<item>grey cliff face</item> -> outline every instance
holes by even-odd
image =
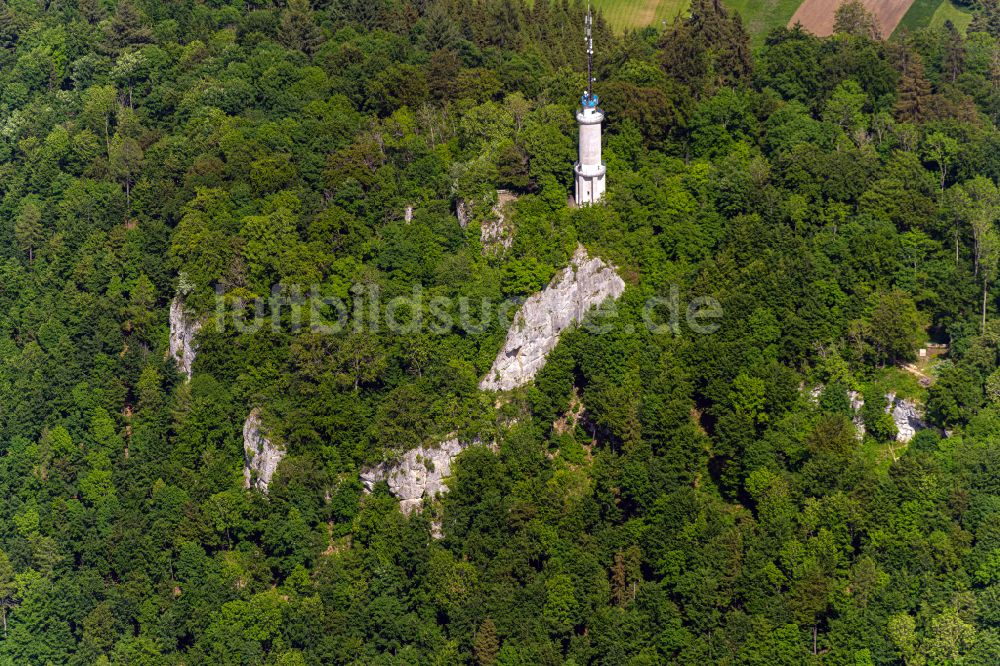
[[[847,392],[848,398],[853,414],[852,421],[856,429],[857,437],[859,440],[863,439],[866,432],[864,421],[861,415],[861,410],[864,405],[864,398],[859,392],[849,389]]]
[[[424,498],[430,499],[449,490],[443,480],[451,475],[451,465],[456,456],[469,445],[461,443],[457,438],[452,438],[432,447],[423,446],[407,451],[398,461],[381,463],[362,472],[360,478],[367,491],[371,491],[378,482],[386,481],[392,494],[399,500],[401,510],[405,514],[420,510]]]
[[[274,443],[268,436],[260,418],[259,409],[255,408],[250,413],[245,421],[243,429],[244,449],[244,486],[266,493],[269,485],[278,465],[287,453],[282,447]]]
[[[169,341],[168,354],[176,361],[178,370],[190,380],[197,349],[194,339],[202,327],[202,323],[190,317],[184,310],[184,302],[180,295],[176,295],[171,303],[169,314]]]
[[[512,246],[514,238],[514,228],[508,216],[508,206],[518,200],[518,196],[508,190],[498,189],[495,193],[495,199],[489,195],[485,195],[471,199],[460,199],[456,201],[455,214],[461,228],[466,229],[468,225],[476,220],[480,221],[480,236],[483,256],[498,256]]]
[[[890,414],[897,429],[896,441],[907,444],[915,436],[917,432],[928,427],[923,421],[923,414],[921,406],[913,400],[898,398],[894,392],[890,392],[884,395],[887,402],[886,413]],[[861,411],[865,403],[864,397],[858,392],[853,390],[847,390],[847,396],[853,415],[852,419],[859,439],[864,437],[866,430]],[[821,384],[810,391],[810,399],[818,405],[818,399],[824,388]]]
[[[903,443],[907,443],[915,436],[916,432],[925,428],[918,405],[914,401],[907,399],[898,399],[894,393],[887,394],[888,404],[886,411],[890,413],[897,428],[896,440]]]
[[[481,389],[491,391],[507,391],[530,382],[545,363],[547,354],[556,346],[561,332],[572,324],[581,322],[589,310],[609,298],[618,299],[624,291],[626,285],[614,268],[606,264],[599,258],[590,258],[583,247],[579,246],[573,256],[570,265],[558,273],[545,289],[529,297],[515,317],[503,347],[497,356],[489,372],[479,385]]]
[[[460,227],[463,229],[467,228],[473,212],[473,208],[472,203],[460,198],[456,204],[456,214]]]
[[[512,246],[514,238],[514,230],[507,217],[507,206],[516,201],[518,197],[514,194],[506,190],[496,190],[496,201],[489,216],[482,221],[480,235],[483,256],[501,254]]]

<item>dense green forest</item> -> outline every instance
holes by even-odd
[[[535,664],[923,665],[1000,663],[1000,229],[1000,6],[981,0],[967,37],[950,26],[878,41],[863,12],[842,11],[833,38],[777,29],[755,53],[743,26],[714,0],[696,0],[688,18],[617,37],[595,17],[596,87],[604,109],[608,195],[597,207],[568,208],[576,143],[574,112],[586,80],[580,0],[292,0],[282,3],[177,0],[5,0],[0,12],[0,665]],[[578,242],[616,267],[629,285],[602,332],[567,331],[534,383],[500,400],[477,388],[507,334],[498,322],[473,330],[349,330],[333,336],[289,325],[245,331],[213,317],[218,297],[231,304],[309,284],[350,304],[361,286],[390,298],[421,286],[427,296],[501,300],[535,293],[566,265]],[[436,509],[404,517],[384,484],[364,494],[360,469],[451,433],[499,444],[465,450]],[[254,407],[288,451],[266,494],[244,488],[242,426]],[[672,295],[717,298],[725,315],[713,334],[643,326],[646,301]],[[190,382],[167,356],[169,306],[180,289],[191,312],[205,320]],[[509,250],[484,253],[478,225],[498,187],[516,193]],[[889,390],[924,403],[929,427],[901,447],[880,398]],[[899,367],[930,341],[949,345],[923,384]],[[847,390],[866,395],[864,439],[856,436]],[[465,229],[455,217],[458,202],[478,202]],[[586,411],[575,427],[564,427],[571,400]]]

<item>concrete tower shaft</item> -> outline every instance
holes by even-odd
[[[603,112],[596,108],[585,108],[577,112],[577,118],[579,130],[578,162],[582,172],[593,175],[604,166],[601,160],[602,146],[601,125],[604,118]]]
[[[578,160],[574,166],[575,176],[575,201],[578,206],[593,204],[600,200],[605,190],[605,178],[606,168],[602,161],[602,143],[601,124],[604,118],[603,112],[595,106],[590,108],[586,106],[577,113],[579,132]]]

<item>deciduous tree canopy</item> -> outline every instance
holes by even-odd
[[[1000,337],[996,281],[1000,155],[1000,11],[983,1],[968,36],[949,25],[883,41],[857,2],[838,12],[838,34],[822,40],[796,28],[775,30],[755,54],[741,18],[717,0],[699,0],[672,25],[616,35],[595,15],[595,91],[602,97],[608,193],[598,207],[567,208],[576,142],[575,107],[586,84],[582,2],[495,0],[168,3],[155,0],[38,2],[0,2],[0,540],[0,664],[221,665],[388,664],[995,664],[1000,648]],[[499,399],[478,389],[508,331],[479,304],[527,297],[565,267],[579,242],[616,268],[628,284],[615,308],[565,332],[533,383]],[[454,461],[446,495],[405,517],[384,483],[362,492],[361,469],[451,437],[497,444],[469,447]],[[285,453],[266,493],[243,487],[243,423],[254,408]],[[374,299],[414,296],[432,307],[408,332],[352,323]],[[167,354],[171,300],[180,293],[189,319],[201,323],[191,380]],[[899,441],[887,393],[922,406],[926,428],[907,444]],[[722,306],[717,331],[695,334],[684,316],[706,296]],[[510,231],[509,248],[484,251],[484,224]],[[352,321],[338,333],[293,324],[338,320],[337,298]],[[291,303],[313,289],[324,311],[296,311]]]

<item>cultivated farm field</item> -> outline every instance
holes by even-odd
[[[809,31],[822,36],[832,34],[835,9],[844,0],[723,0],[726,7],[740,14],[754,43],[759,45],[773,28],[800,22]],[[954,5],[950,0],[861,0],[878,18],[884,38],[898,28],[912,30],[930,26],[943,25],[946,20],[951,20],[963,33],[971,20],[971,13]],[[676,17],[688,11],[690,0],[592,0],[594,6],[599,8],[612,27],[619,32],[626,30],[672,23]]]
[[[789,26],[799,23],[806,29],[819,36],[827,36],[832,34],[834,25],[834,13],[842,0],[804,0],[789,22]],[[896,27],[906,14],[915,0],[862,0],[862,4],[873,14],[878,21],[883,36],[891,35]]]
[[[592,0],[594,6],[599,8],[612,27],[619,32],[651,25],[658,26],[672,23],[677,16],[687,13],[691,0]],[[801,0],[723,0],[726,7],[740,13],[749,32],[755,41],[760,41],[771,29],[785,24],[795,11]]]

